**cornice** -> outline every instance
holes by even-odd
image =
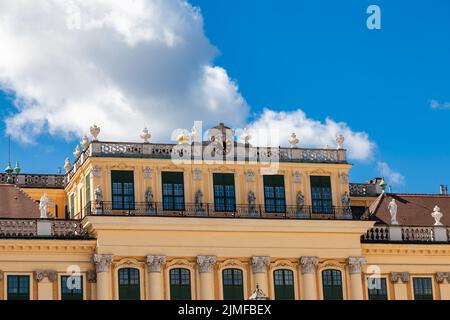
[[[30,239],[15,239],[13,240],[0,240],[0,252],[24,252],[33,251],[33,253],[41,252],[64,253],[91,253],[95,250],[96,246],[96,240],[82,240],[84,241],[76,240],[71,241],[65,240],[43,240],[37,239],[31,242]]]

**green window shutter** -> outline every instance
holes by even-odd
[[[61,300],[83,300],[83,277],[81,276],[61,276]]]
[[[30,300],[30,276],[25,276],[7,275],[7,300]]]
[[[368,291],[368,296],[369,300],[388,300],[387,288],[386,279],[384,278],[379,278],[381,279],[376,279],[376,282],[371,284],[375,284],[378,286],[375,288],[369,288]]]
[[[140,300],[140,277],[139,270],[135,268],[123,268],[118,271],[119,287],[119,300]]]
[[[112,206],[113,210],[134,210],[134,171],[111,171],[112,197]]]
[[[332,213],[332,199],[331,178],[328,176],[311,176],[310,179],[311,188],[312,206],[312,213]]]
[[[72,195],[70,197],[70,215],[71,217],[69,218],[73,219],[75,216],[75,195],[73,192]]]
[[[414,295],[414,299],[417,300],[433,300],[432,279],[430,278],[413,278]]]
[[[264,191],[265,207],[265,211],[271,213],[282,213],[286,212],[285,190],[284,177],[283,175],[263,175]]]
[[[343,300],[342,276],[340,271],[331,269],[329,270],[324,270],[322,273],[323,297],[324,300]]]
[[[86,205],[88,205],[90,203],[91,199],[91,182],[90,175],[89,173],[86,177],[85,181],[86,189],[86,198],[85,196],[86,201]]]
[[[294,276],[293,271],[285,269],[274,270],[274,278],[275,300],[295,300]]]
[[[223,296],[224,300],[244,300],[243,276],[242,270],[238,269],[226,269],[222,271],[223,292]]]
[[[191,287],[190,270],[182,268],[170,269],[170,294],[171,300],[191,300]]]

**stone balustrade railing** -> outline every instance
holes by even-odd
[[[367,197],[376,196],[380,195],[382,191],[381,187],[373,184],[365,183],[350,183],[349,186],[350,191],[350,195],[354,197]]]
[[[390,226],[376,226],[369,230],[362,237],[362,242],[386,242],[422,243],[434,243],[450,242],[450,228],[442,226],[436,226],[432,227],[426,226],[406,226],[392,225]]]
[[[80,221],[74,220],[54,220],[32,219],[0,219],[0,238],[37,238],[41,237],[50,238],[85,238],[89,236],[82,227]]]
[[[64,188],[65,184],[65,175],[49,174],[14,174],[9,177],[13,180],[8,182],[8,175],[4,174],[0,174],[0,184],[12,183],[20,187],[25,188]]]

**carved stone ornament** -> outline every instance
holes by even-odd
[[[92,169],[92,175],[95,177],[101,177],[101,167],[95,166]]]
[[[390,278],[391,282],[396,283],[400,280],[404,283],[407,283],[409,280],[409,273],[407,272],[391,272],[390,274]]]
[[[99,135],[101,130],[100,131],[100,127],[98,127],[98,126],[94,124],[94,125],[90,127],[90,133],[93,137],[93,141],[97,141],[98,135]]]
[[[347,260],[347,262],[349,269],[350,274],[357,274],[361,273],[361,269],[364,264],[366,264],[366,259],[362,257],[349,257]]]
[[[301,184],[302,182],[302,174],[298,172],[296,172],[292,174],[293,179],[293,183],[297,184]]]
[[[391,224],[394,225],[398,225],[397,217],[397,213],[398,207],[395,199],[393,199],[389,202],[388,207],[388,209],[390,213],[391,217]]]
[[[144,179],[152,179],[152,173],[153,173],[151,168],[150,167],[146,167],[143,169],[143,173]]]
[[[46,276],[51,283],[57,279],[57,275],[56,271],[52,270],[35,270],[34,273],[35,278],[38,282],[42,281]]]
[[[300,262],[301,270],[302,274],[309,274],[314,273],[318,264],[319,260],[319,258],[314,256],[305,256],[300,258]]]
[[[266,267],[270,262],[270,258],[267,256],[256,256],[252,257],[252,265],[253,273],[264,273],[266,269]]]
[[[71,167],[70,158],[67,158],[66,157],[64,166],[66,173],[70,171]]]
[[[337,149],[339,150],[343,149],[343,145],[345,140],[345,137],[343,135],[339,135],[336,137]]]
[[[443,216],[443,215],[440,208],[437,206],[435,206],[433,211],[431,215],[435,220],[434,226],[443,226],[443,225],[440,221]]]
[[[216,256],[197,256],[197,262],[200,274],[201,273],[208,273],[212,271],[212,267],[216,264],[217,260]]]
[[[103,272],[107,272],[111,264],[113,259],[113,255],[105,254],[94,254],[92,259],[92,263],[95,264],[97,273]]]
[[[348,184],[349,182],[349,175],[346,173],[340,173],[339,175],[340,183],[343,184]]]
[[[146,258],[147,267],[147,271],[150,272],[157,272],[157,273],[161,271],[161,266],[165,264],[166,264],[166,257],[161,255],[148,255]]]
[[[40,218],[42,219],[46,219],[48,218],[49,208],[49,199],[47,193],[44,193],[42,197],[41,196],[39,204]]]
[[[244,172],[245,176],[247,182],[254,182],[255,180],[255,172],[252,170],[247,170]]]
[[[192,174],[193,172],[193,180],[199,181],[202,180],[202,170],[198,168],[194,168],[196,169],[193,169]]]
[[[90,283],[96,283],[97,281],[97,274],[95,270],[88,270],[87,273],[87,281]]]
[[[447,280],[447,282],[450,283],[450,272],[437,272],[436,275],[436,279],[437,283],[442,284],[446,278]]]
[[[83,148],[85,150],[88,148],[90,143],[88,138],[85,134],[80,142],[80,144]]]

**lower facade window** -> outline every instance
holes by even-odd
[[[30,276],[7,275],[7,300],[30,300]]]
[[[274,278],[275,300],[295,300],[294,277],[292,270],[280,269],[282,270],[274,270]]]
[[[322,273],[323,296],[323,300],[343,300],[343,296],[342,277],[340,270],[323,270]]]
[[[222,271],[223,285],[223,296],[224,300],[244,300],[243,276],[243,272],[239,269],[226,269]]]
[[[414,299],[417,300],[433,300],[432,279],[430,278],[413,278],[414,295]]]
[[[170,269],[170,294],[171,300],[191,300],[191,285],[190,270],[182,268]]]
[[[61,276],[61,300],[83,300],[83,277],[81,276]]]
[[[369,300],[388,300],[387,287],[386,279],[384,278],[381,278],[377,279],[368,279],[368,296]]]
[[[119,270],[119,275],[118,273],[119,281],[119,300],[140,300],[140,277],[139,270],[134,268],[124,268]]]

